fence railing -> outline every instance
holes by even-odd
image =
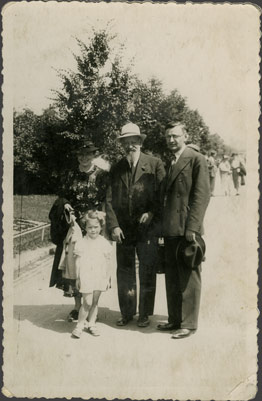
[[[19,233],[19,225],[16,226],[15,232],[13,236],[13,248],[14,254],[16,254],[29,249],[34,249],[50,243],[50,223],[40,223],[39,225],[21,230]]]
[[[13,238],[18,238],[18,237],[26,235],[33,232],[42,230],[42,234],[41,236],[42,240],[44,239],[45,229],[50,227],[50,223],[46,223],[46,224],[36,227],[30,228],[14,235]]]

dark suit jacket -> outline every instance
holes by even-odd
[[[209,174],[206,160],[203,155],[187,147],[178,160],[178,162],[173,166],[171,174],[167,174],[166,178],[163,181],[161,187],[162,225],[162,235],[167,237],[178,236],[184,236],[186,228],[202,235],[203,231],[203,221],[205,213],[210,197]]]
[[[153,226],[154,218],[149,227],[139,224],[139,220],[142,214],[146,212],[152,212],[155,218],[159,210],[159,194],[160,184],[164,178],[165,172],[163,164],[160,159],[141,153],[138,162],[133,184],[130,188],[128,181],[130,168],[126,158],[121,159],[111,170],[111,175],[110,184],[107,191],[106,202],[107,227],[110,233],[114,227],[120,227],[123,231],[125,236],[137,237],[141,234],[145,235],[145,232],[141,233],[141,229],[148,232]]]

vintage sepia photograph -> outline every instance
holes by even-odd
[[[3,395],[12,398],[71,398],[213,400],[248,400],[256,396],[258,371],[257,360],[258,279],[259,117],[260,9],[252,3],[189,4],[141,2],[13,1],[2,7],[3,71],[3,182]]]

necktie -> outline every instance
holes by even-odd
[[[128,174],[129,178],[129,185],[132,185],[134,179],[135,171],[135,167],[133,163],[133,161],[129,160],[131,161],[128,161],[129,166],[129,170]]]
[[[133,162],[131,160],[131,169],[132,177],[134,175],[135,171],[135,167]]]
[[[177,158],[177,157],[178,156],[174,155],[171,161],[171,165],[172,165],[176,164]]]
[[[168,178],[171,176],[173,169],[176,163],[176,155],[174,155],[171,160],[170,165],[168,171]]]

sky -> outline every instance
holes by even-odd
[[[226,143],[243,151],[246,146],[247,136],[252,135],[257,140],[259,88],[258,84],[259,56],[259,12],[253,5],[207,4],[145,4],[64,2],[35,2],[9,3],[3,10],[4,70],[10,80],[10,86],[8,90],[12,91],[13,106],[18,112],[27,106],[39,115],[52,101],[52,90],[60,87],[57,69],[75,69],[75,63],[72,52],[78,52],[76,37],[84,41],[89,39],[92,27],[104,28],[108,22],[113,33],[117,33],[116,45],[121,42],[125,42],[124,62],[127,66],[134,58],[133,70],[144,81],[154,76],[161,80],[166,92],[176,89],[185,97],[190,108],[197,109],[210,129],[211,134],[218,133]]]

